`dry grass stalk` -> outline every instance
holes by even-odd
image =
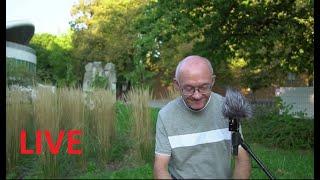
[[[143,160],[148,161],[146,160],[150,157],[146,157],[151,153],[153,145],[152,144],[153,135],[152,130],[151,117],[149,105],[149,101],[153,98],[148,88],[144,89],[140,88],[136,88],[128,92],[126,99],[130,106],[131,111],[131,115],[130,119],[132,124],[131,137],[135,143],[134,148],[135,150],[134,155],[137,160]]]
[[[28,121],[32,116],[32,107],[31,103],[23,101],[25,95],[23,92],[15,90],[15,91],[7,89],[6,94],[6,164],[7,170],[15,169],[20,153],[20,134],[22,129],[27,130],[26,126]]]
[[[71,88],[62,88],[57,90],[58,96],[60,97],[62,106],[62,114],[60,128],[63,129],[67,130],[71,129],[75,129],[83,131],[84,127],[85,119],[85,104],[83,96],[83,92],[79,89]]]
[[[80,130],[82,133],[82,135],[76,138],[80,140],[81,144],[74,147],[76,149],[82,149],[82,152],[86,151],[86,147],[84,144],[84,138],[82,138],[86,135],[85,132],[85,117],[86,110],[85,112],[86,107],[83,93],[81,89],[71,88],[63,87],[65,88],[61,88],[57,89],[57,91],[60,101],[61,99],[62,111],[61,118],[60,129],[66,130],[66,134],[68,130]],[[85,165],[87,160],[85,156],[81,155],[77,157],[76,157],[78,162],[83,169]],[[65,138],[62,146],[66,148],[66,140]],[[72,158],[69,156],[67,156],[67,158]]]
[[[165,99],[172,100],[180,96],[181,96],[179,91],[174,88],[174,87],[171,86],[167,88],[167,91],[165,91],[163,97],[162,95],[162,99]]]
[[[98,156],[101,160],[105,161],[105,162],[109,160],[112,140],[115,136],[115,109],[116,95],[110,91],[102,89],[99,89],[94,91],[91,95],[91,99],[93,103],[92,116],[92,120],[95,127],[94,128],[96,131],[98,146],[100,148]]]
[[[62,115],[62,105],[60,97],[55,93],[47,89],[39,88],[38,87],[36,95],[36,99],[34,101],[34,109],[35,121],[36,129],[42,131],[46,130],[50,131],[52,137],[54,142],[56,142],[60,128],[60,123]],[[56,177],[59,173],[58,172],[58,167],[57,156],[52,154],[51,153],[46,143],[43,143],[41,158],[42,169],[43,169],[45,175],[52,177]],[[42,135],[42,139],[44,139],[44,135]]]

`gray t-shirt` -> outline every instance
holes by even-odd
[[[228,129],[228,119],[224,118],[221,111],[224,97],[212,92],[208,104],[202,111],[196,112],[191,110],[186,107],[181,97],[177,98],[170,102],[159,111],[156,127],[156,140],[155,153],[170,156],[170,160],[168,168],[170,174],[177,178],[209,178],[228,179],[232,177],[231,162],[231,133]]]

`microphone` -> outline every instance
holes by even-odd
[[[234,89],[228,88],[226,92],[225,100],[223,104],[222,111],[223,116],[229,119],[229,120],[234,119],[239,120],[243,118],[251,118],[252,116],[252,110],[250,105],[246,100],[244,96],[238,91]]]
[[[228,88],[226,92],[225,98],[222,109],[222,113],[224,117],[229,119],[229,131],[232,131],[231,137],[232,149],[232,154],[236,156],[238,155],[238,146],[241,145],[254,159],[262,169],[268,176],[271,179],[275,179],[272,175],[266,168],[263,164],[254,154],[251,150],[249,146],[244,142],[239,131],[239,120],[243,118],[251,118],[252,116],[252,110],[250,105],[246,100],[244,96],[238,91],[230,88]]]
[[[232,134],[231,139],[233,148],[232,151],[233,155],[238,155],[238,147],[243,141],[239,132],[239,122],[241,118],[245,118],[253,116],[252,115],[252,111],[251,107],[244,97],[240,92],[230,88],[228,88],[226,92],[225,100],[223,104],[222,111],[223,116],[229,119],[229,131],[232,131]]]

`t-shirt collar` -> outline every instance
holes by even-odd
[[[202,108],[198,110],[194,110],[189,107],[186,103],[183,97],[181,95],[181,98],[183,102],[183,105],[184,103],[185,107],[188,107],[186,108],[193,112],[200,112],[206,108],[210,101],[212,93],[211,92],[208,100],[205,106]]]

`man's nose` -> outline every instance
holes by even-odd
[[[193,95],[193,98],[197,100],[202,98],[202,94],[200,93],[198,89],[195,89],[195,91]]]

